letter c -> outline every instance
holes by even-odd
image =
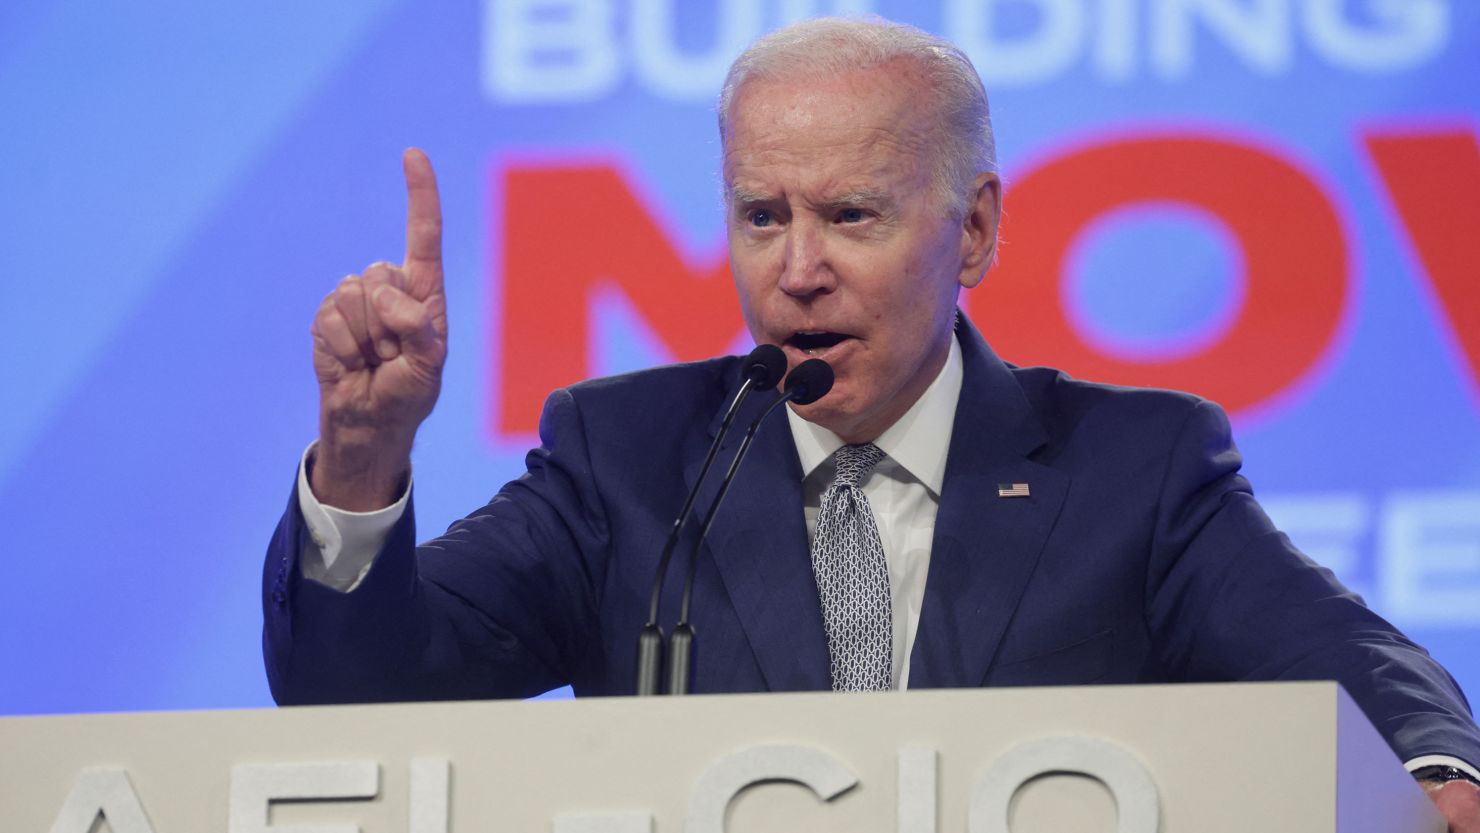
[[[731,801],[748,787],[767,782],[782,781],[799,783],[813,791],[823,801],[831,800],[856,785],[859,780],[852,770],[828,753],[815,747],[790,744],[766,744],[733,752],[716,761],[700,776],[691,793],[684,828],[685,833],[724,833],[726,811]]]

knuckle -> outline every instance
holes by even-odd
[[[410,221],[412,233],[417,236],[429,238],[436,237],[440,237],[442,230],[442,224],[439,219],[431,217],[417,217]]]
[[[405,281],[404,274],[398,265],[384,264],[382,268],[367,273],[365,277],[365,284],[368,290],[383,286],[388,286],[399,288],[403,286]]]
[[[326,345],[336,355],[343,352],[347,343],[353,343],[343,327],[331,324],[320,329],[316,337]]]
[[[364,311],[363,292],[357,288],[350,292],[342,293],[336,298],[335,309],[339,319],[345,322],[347,326],[362,322],[365,316]]]

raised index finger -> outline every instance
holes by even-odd
[[[408,292],[419,301],[443,292],[443,277],[441,251],[441,234],[442,224],[440,202],[435,174],[427,155],[418,148],[410,148],[403,153],[403,167],[408,195],[406,249],[404,268],[408,281]]]

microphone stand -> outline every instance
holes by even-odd
[[[659,693],[664,644],[662,630],[657,624],[660,600],[667,570],[682,527],[691,513],[698,491],[710,469],[720,446],[725,438],[742,403],[752,391],[771,389],[785,370],[786,360],[780,348],[769,344],[757,345],[747,358],[742,383],[726,412],[719,430],[709,448],[697,478],[671,528],[661,552],[651,596],[648,620],[639,634],[636,668],[636,695],[645,696]]]
[[[778,407],[792,400],[805,405],[819,399],[830,390],[833,380],[832,369],[821,359],[809,359],[797,367],[787,378],[784,393],[769,405],[749,426],[725,474],[718,491],[710,506],[698,539],[689,554],[682,597],[680,617],[669,639],[667,693],[671,695],[688,694],[691,685],[695,639],[695,632],[690,622],[691,599],[698,552],[713,523],[720,505],[725,497],[761,423]]]

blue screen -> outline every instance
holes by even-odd
[[[1472,693],[1480,685],[1480,247],[1480,5],[1463,0],[773,0],[485,0],[462,3],[57,2],[0,4],[0,93],[7,360],[0,363],[0,508],[10,535],[0,607],[0,714],[263,706],[270,702],[260,658],[260,559],[318,419],[308,328],[319,301],[342,276],[402,255],[405,200],[398,161],[403,147],[425,147],[438,170],[443,203],[451,352],[439,406],[420,433],[414,458],[420,528],[425,536],[474,509],[520,471],[544,394],[581,378],[748,348],[726,272],[713,101],[728,62],[755,36],[810,14],[871,11],[946,35],[971,54],[991,95],[1007,206],[999,266],[961,301],[1005,358],[1099,380],[1190,389],[1228,407],[1259,498],[1292,538],[1443,661]],[[533,265],[561,246],[575,252],[557,284]]]

